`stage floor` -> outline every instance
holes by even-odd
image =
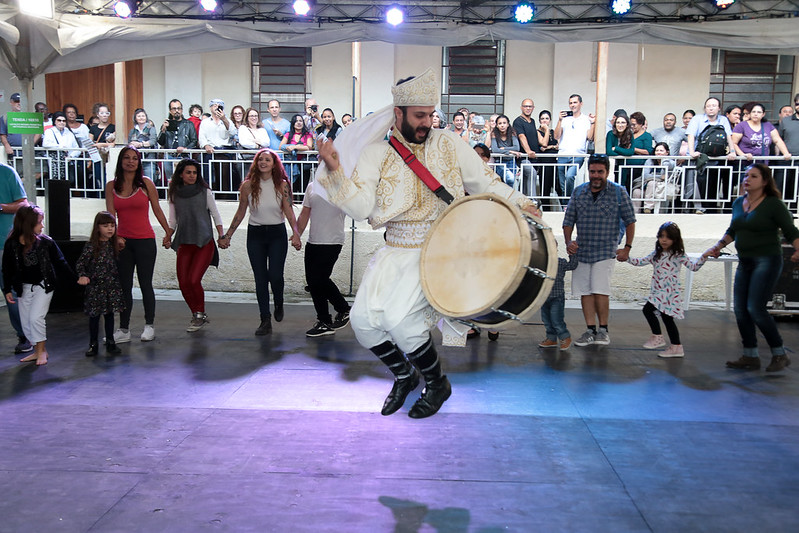
[[[717,307],[693,308],[679,324],[687,356],[666,361],[640,346],[649,336],[640,308],[612,310],[609,346],[550,350],[539,349],[543,326],[523,326],[490,343],[484,334],[463,348],[438,348],[454,394],[435,417],[418,421],[406,416],[421,387],[411,395],[403,410],[387,418],[378,413],[392,382],[386,368],[356,341],[349,327],[328,338],[309,339],[303,334],[314,322],[312,305],[287,304],[285,320],[267,337],[254,337],[259,315],[254,303],[208,303],[209,325],[198,333],[184,332],[191,315],[182,301],[158,301],[155,342],[140,343],[142,307],[135,301],[132,341],[117,358],[86,358],[88,320],[80,313],[48,316],[50,363],[39,369],[8,353],[15,341],[5,316],[0,341],[7,353],[0,360],[0,532],[199,532],[459,532],[616,531],[799,531],[799,357],[791,350],[795,365],[778,374],[727,370],[723,361],[739,357],[740,343],[733,315]],[[797,322],[779,322],[788,349],[799,347]],[[583,332],[581,311],[571,306],[566,315],[574,339]],[[762,345],[763,367],[771,359]]]

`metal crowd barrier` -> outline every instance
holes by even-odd
[[[643,181],[639,187],[634,179],[648,170],[646,165],[630,165],[626,158],[614,157],[611,180],[624,186],[639,212],[669,213],[706,211],[729,212],[732,201],[737,197],[740,182],[751,162],[741,157],[731,160],[724,157],[710,158],[703,175],[697,172],[695,159],[677,156],[664,156],[662,160],[676,160],[676,167],[671,172],[665,164],[650,168],[665,176],[663,184],[650,187]],[[565,209],[573,188],[587,180],[587,172],[580,163],[587,155],[539,154],[535,159],[519,158],[502,154],[492,154],[491,166],[504,181],[527,196],[538,201],[544,210],[557,211]],[[256,150],[218,150],[211,154],[199,149],[189,150],[178,156],[173,150],[155,149],[142,149],[144,174],[152,179],[164,199],[175,164],[184,157],[192,157],[201,163],[202,174],[219,200],[238,201],[238,187],[248,174]],[[106,181],[113,178],[118,150],[112,150],[108,164],[93,163],[85,148],[64,149],[36,147],[35,154],[36,187],[42,195],[44,178],[67,179],[72,184],[72,197],[102,198]],[[790,209],[799,212],[799,154],[788,160],[781,156],[760,156],[756,161],[768,161],[783,199]],[[303,152],[304,160],[297,161],[291,155],[280,154],[292,185],[295,202],[301,202],[307,185],[314,177],[318,163],[316,151]],[[22,157],[20,151],[8,158],[10,164],[22,172]],[[559,158],[577,158],[576,162],[558,163]]]
[[[711,158],[703,173],[697,172],[696,161],[684,156],[665,156],[659,159],[676,161],[676,166],[671,170],[665,165],[649,166],[628,164],[627,158],[611,157],[612,165],[610,180],[620,184],[627,190],[638,212],[669,213],[722,212],[728,213],[736,197],[747,167],[754,162],[741,157],[731,160],[726,157]],[[527,196],[537,200],[544,210],[555,211],[564,210],[574,187],[587,181],[587,169],[579,163],[558,164],[558,158],[576,158],[585,162],[586,154],[539,154],[535,159],[517,158],[502,154],[492,154],[491,166],[504,181]],[[759,156],[756,161],[768,161],[783,199],[790,209],[799,213],[799,155],[787,160],[782,156]],[[651,187],[643,180],[639,184],[634,180],[648,170],[658,170],[663,177],[662,185],[655,184]],[[631,159],[651,159],[651,156]],[[653,206],[648,209],[645,204]]]

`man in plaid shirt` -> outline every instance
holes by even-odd
[[[616,260],[626,261],[634,238],[635,222],[634,208],[627,191],[615,183],[608,182],[609,160],[605,154],[593,154],[588,161],[589,182],[575,188],[567,206],[563,222],[564,236],[568,254],[577,254],[579,265],[572,275],[572,293],[581,297],[581,305],[588,330],[575,343],[578,347],[593,344],[609,345],[610,341],[608,330],[610,281]],[[575,226],[579,227],[577,239],[571,240]],[[622,236],[626,236],[624,247],[617,249]]]

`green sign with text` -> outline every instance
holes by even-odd
[[[27,134],[43,134],[43,117],[41,113],[31,112],[8,112],[7,117],[8,133]]]

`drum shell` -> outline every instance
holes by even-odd
[[[423,245],[420,261],[422,288],[431,306],[443,315],[494,330],[503,330],[529,320],[547,299],[557,272],[557,256],[555,240],[551,230],[538,218],[527,215],[503,198],[492,194],[480,194],[459,199],[450,206],[433,225]],[[545,279],[526,268],[531,267],[546,274]],[[497,310],[509,313],[510,317]]]

